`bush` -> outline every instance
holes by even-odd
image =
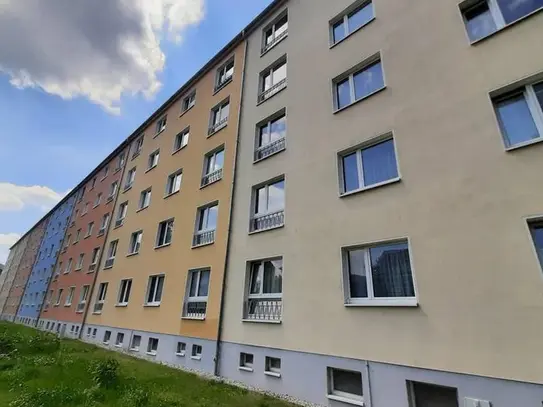
[[[148,406],[150,398],[150,394],[148,390],[144,388],[138,387],[131,387],[126,389],[121,400],[121,405],[124,407],[143,407]]]
[[[0,335],[0,354],[5,355],[6,355],[10,354],[16,350],[16,345],[15,340],[13,336],[8,336],[7,332],[2,332]]]
[[[107,388],[114,387],[118,381],[118,377],[119,363],[116,359],[112,358],[107,358],[105,359],[99,359],[93,362],[90,366],[89,372],[92,376],[92,380],[98,387]]]

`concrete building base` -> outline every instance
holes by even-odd
[[[38,329],[50,332],[58,333],[60,336],[73,339],[77,339],[82,325],[81,323],[76,323],[65,321],[54,320],[46,319],[40,319],[37,325]]]

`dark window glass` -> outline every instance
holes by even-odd
[[[374,297],[415,297],[410,261],[409,252],[407,243],[397,243],[370,248],[370,255],[372,267],[372,276]]]
[[[525,16],[538,9],[543,7],[543,0],[497,0],[499,6],[504,18],[506,24],[510,23]]]

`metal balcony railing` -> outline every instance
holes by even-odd
[[[222,179],[223,173],[223,169],[221,168],[219,169],[214,171],[210,173],[203,176],[201,182],[201,187],[204,187],[208,185],[221,179]]]
[[[227,125],[228,119],[228,117],[222,119],[208,128],[208,135],[210,135],[216,132]]]
[[[104,268],[111,268],[113,266],[115,259],[116,258],[110,258],[105,261]]]
[[[210,230],[208,231],[196,232],[193,238],[193,247],[195,247],[209,244],[214,243],[215,239],[215,230]]]
[[[262,54],[266,52],[274,46],[288,35],[288,30],[286,30],[271,40],[270,43],[267,44],[262,47],[261,52]]]
[[[280,227],[284,225],[284,210],[280,210],[272,213],[261,215],[255,215],[252,221],[252,231],[260,231]]]
[[[258,102],[260,103],[268,99],[277,93],[287,87],[287,77],[276,84],[270,87],[269,89],[265,90],[258,95]]]
[[[277,322],[281,321],[282,313],[282,298],[249,298],[244,305],[244,320],[263,321],[270,321]]]
[[[190,301],[185,303],[184,308],[183,317],[186,318],[199,319],[203,319],[206,317],[207,301]]]
[[[261,160],[285,149],[286,142],[284,137],[267,144],[260,147],[255,150],[255,154],[254,159],[256,161]]]

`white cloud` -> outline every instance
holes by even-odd
[[[10,233],[6,234],[0,234],[0,263],[5,264],[9,253],[9,249],[14,243],[18,241],[21,235],[14,233]]]
[[[165,56],[161,48],[161,40],[166,39],[179,42],[184,29],[202,20],[204,15],[204,0],[8,0],[0,0],[0,70],[10,76],[12,85],[21,88],[38,88],[66,99],[85,97],[112,113],[119,113],[121,96],[139,94],[150,97],[162,87],[157,75],[164,69]]]
[[[46,211],[50,209],[64,197],[67,193],[59,193],[45,186],[22,186],[9,183],[0,183],[0,211],[19,211],[23,209],[27,206],[34,206]]]

